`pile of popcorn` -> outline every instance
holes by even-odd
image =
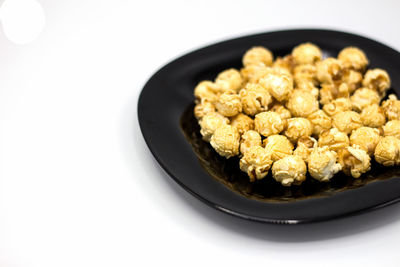
[[[395,95],[390,95],[384,100],[391,83],[388,73],[382,69],[367,69],[369,62],[364,52],[357,47],[347,47],[340,51],[337,58],[330,57],[324,59],[320,48],[311,43],[303,43],[294,48],[291,54],[274,59],[272,53],[267,48],[258,46],[250,49],[242,56],[243,68],[239,70],[231,68],[220,73],[214,81],[202,81],[193,89],[196,100],[194,113],[199,122],[203,139],[211,144],[218,154],[227,158],[235,156],[240,157],[240,169],[248,174],[250,181],[264,179],[271,168],[272,177],[284,186],[299,185],[306,179],[307,170],[312,178],[327,183],[339,170],[355,178],[370,170],[372,155],[378,163],[387,166],[400,165],[400,102]]]

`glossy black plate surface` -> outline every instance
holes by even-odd
[[[353,179],[340,174],[335,176],[330,183],[322,183],[309,179],[300,186],[285,188],[269,177],[256,183],[249,183],[245,173],[239,170],[237,159],[225,159],[216,154],[210,145],[201,140],[198,126],[193,114],[193,89],[198,82],[206,79],[213,80],[218,73],[230,67],[240,68],[242,54],[252,46],[261,45],[268,47],[277,56],[287,55],[293,47],[303,42],[313,42],[323,50],[325,56],[336,56],[341,49],[347,46],[356,46],[364,50],[370,61],[370,68],[379,67],[387,70],[392,80],[392,91],[398,94],[400,86],[400,53],[378,42],[359,36],[342,32],[323,30],[288,30],[248,36],[219,43],[200,49],[179,58],[168,64],[151,77],[145,86],[139,98],[138,109],[139,122],[145,140],[155,158],[166,172],[181,186],[207,204],[222,211],[242,218],[264,222],[281,223],[299,223],[325,220],[348,215],[384,206],[400,200],[400,168],[385,168],[373,163],[372,170],[358,179]]]

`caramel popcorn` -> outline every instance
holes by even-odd
[[[312,137],[308,136],[304,136],[300,138],[299,138],[296,149],[294,150],[293,155],[295,155],[300,157],[306,162],[308,162],[308,158],[314,148],[316,148],[318,143],[317,140]]]
[[[294,59],[294,61],[298,64],[312,64],[322,59],[322,53],[319,47],[311,43],[304,43],[295,47],[292,51],[292,55]]]
[[[365,107],[360,114],[363,125],[370,127],[378,127],[383,126],[386,122],[385,112],[384,112],[383,108],[376,104],[372,104],[372,105]]]
[[[275,162],[272,167],[272,174],[274,179],[279,182],[284,186],[299,185],[306,179],[307,168],[305,162],[298,156],[289,155]]]
[[[342,166],[342,170],[346,175],[350,175],[355,178],[359,178],[362,174],[370,170],[370,158],[366,151],[362,149],[357,146],[351,146],[341,149],[338,153],[338,160],[341,166]]]
[[[272,164],[271,156],[265,149],[260,146],[253,146],[248,149],[240,160],[240,168],[242,171],[247,173],[249,177],[251,182],[262,179],[267,175],[270,168]]]
[[[317,69],[314,65],[310,64],[307,64],[303,65],[299,65],[294,68],[294,82],[298,88],[301,84],[309,82],[314,86],[318,84],[317,77]]]
[[[350,142],[348,137],[346,133],[340,131],[336,128],[331,128],[330,130],[322,132],[318,140],[318,146],[321,147],[327,146],[330,150],[332,150],[336,152],[339,150],[348,146]]]
[[[367,152],[370,156],[373,155],[376,147],[381,138],[379,130],[375,128],[365,127],[361,127],[353,131],[350,137],[350,145],[353,146],[355,145]]]
[[[392,121],[388,121],[383,127],[384,136],[393,136],[399,139],[400,139],[400,120],[390,120]]]
[[[388,100],[382,102],[382,108],[384,109],[385,113],[386,116],[388,120],[400,120],[400,102],[394,94],[390,94],[392,95],[389,95]]]
[[[292,155],[294,147],[292,143],[288,140],[286,136],[280,135],[271,135],[263,141],[264,146],[266,151],[268,151],[271,155],[271,160],[276,161],[288,155]]]
[[[238,94],[231,92],[228,91],[220,95],[219,99],[218,100],[214,102],[214,104],[218,112],[223,115],[229,117],[237,115],[238,113],[242,111],[242,106],[240,97]]]
[[[313,150],[310,154],[308,161],[308,169],[311,176],[315,179],[322,182],[328,182],[335,174],[341,170],[341,165],[337,161],[337,155],[334,151],[330,151],[328,147],[319,148],[319,147]]]
[[[328,115],[332,117],[337,114],[346,111],[351,111],[352,107],[352,104],[350,99],[348,98],[338,98],[334,100],[333,100],[329,103],[325,104],[323,107],[323,111]]]
[[[285,121],[280,117],[278,113],[270,111],[266,111],[268,112],[263,112],[259,113],[256,115],[254,120],[255,126],[255,130],[265,137],[267,137],[271,135],[277,134],[284,130],[285,126]]]
[[[206,100],[210,102],[212,102],[218,99],[218,97],[216,93],[216,86],[213,82],[209,81],[202,81],[195,87],[194,92],[195,97],[197,102],[202,102],[200,101]]]
[[[235,116],[231,118],[230,125],[234,127],[238,130],[239,134],[241,135],[246,131],[254,129],[254,123],[253,119],[246,115],[242,113],[240,113]]]
[[[194,106],[196,107],[194,109],[194,114],[197,119],[201,119],[202,118],[207,114],[213,112],[215,112],[215,106],[210,102],[206,100],[204,100]]]
[[[240,136],[236,128],[230,125],[223,124],[217,128],[211,138],[210,143],[217,153],[222,156],[228,158],[239,154],[239,146]]]
[[[349,134],[354,130],[362,126],[361,118],[359,113],[352,111],[345,111],[339,113],[334,116],[333,117],[333,121],[332,125],[338,129],[339,130],[347,134]]]
[[[254,83],[258,83],[259,79],[263,77],[272,72],[272,68],[270,67],[268,67],[263,64],[260,64],[256,65],[249,65],[241,69],[240,72],[245,82]]]
[[[204,140],[208,142],[210,141],[211,137],[217,128],[224,124],[228,124],[229,120],[220,114],[216,112],[212,112],[203,116],[203,117],[199,122],[200,128],[201,128],[200,132],[203,137]]]
[[[244,89],[240,90],[240,96],[243,112],[249,115],[253,116],[260,112],[268,109],[268,105],[272,102],[272,98],[268,92],[265,88],[258,84],[248,83]]]
[[[293,81],[291,77],[287,75],[269,74],[267,74],[264,78],[260,79],[259,83],[277,100],[281,102],[287,100],[290,96],[293,90]]]
[[[222,93],[225,92],[229,91],[238,92],[242,85],[243,80],[242,79],[240,72],[237,70],[232,68],[224,71],[219,74],[215,80],[215,83],[218,91]]]
[[[248,130],[250,131],[246,131],[241,137],[240,144],[240,153],[245,154],[251,147],[256,146],[261,146],[262,143],[260,134],[257,132],[253,130]]]
[[[400,165],[400,140],[393,136],[388,136],[381,138],[381,139],[376,147],[374,155],[377,162],[385,166],[389,166]]]
[[[313,130],[312,134],[316,136],[319,136],[323,131],[328,130],[332,127],[332,120],[324,111],[319,109],[320,110],[318,110],[307,117],[307,119],[311,122],[313,126]]]
[[[278,57],[274,62],[272,66],[275,68],[281,68],[285,69],[290,73],[292,73],[296,64],[294,59],[292,55],[288,55],[284,57]]]
[[[258,47],[253,47],[246,52],[243,57],[242,61],[244,66],[254,65],[263,64],[266,66],[268,66],[272,65],[273,60],[273,56],[271,52],[267,48],[260,46],[256,46]]]
[[[284,106],[280,104],[276,104],[271,107],[271,111],[278,113],[283,120],[287,120],[287,119],[291,118],[291,114],[289,110],[284,107]]]
[[[376,90],[379,94],[382,97],[386,96],[386,93],[388,89],[389,89],[391,85],[391,81],[389,76],[387,72],[384,70],[376,68],[377,69],[371,69],[366,72],[364,78],[362,82],[363,86],[366,87]]]
[[[342,62],[344,67],[350,69],[363,72],[369,63],[369,62],[366,56],[363,51],[358,48],[354,47],[349,47],[342,49],[338,55],[338,59]]]
[[[352,104],[353,109],[356,111],[361,112],[364,108],[373,104],[379,104],[380,102],[380,97],[376,91],[372,89],[366,88],[361,88],[357,90],[356,90],[350,99]]]
[[[350,93],[352,93],[361,86],[361,85],[363,78],[362,73],[352,70],[348,69],[344,71],[341,80],[341,82],[346,84],[348,87]]]
[[[304,118],[300,118],[296,117],[297,118],[292,118],[287,120],[287,128],[284,133],[285,136],[293,143],[297,143],[297,140],[301,137],[305,136],[309,136],[312,134],[313,128],[312,124],[311,123],[308,119]]]
[[[319,109],[319,104],[317,99],[310,93],[306,91],[302,90],[294,90],[287,102],[287,107],[293,116],[300,117],[306,117]]]
[[[340,79],[342,75],[342,68],[343,70],[342,62],[337,59],[333,58],[326,58],[316,64],[317,73],[317,77],[318,79],[321,83],[330,84]]]
[[[350,94],[349,87],[346,83],[341,83],[340,85],[332,84],[322,84],[322,86],[319,92],[320,98],[320,103],[324,105],[325,104],[329,103],[334,100],[338,98],[349,98]]]

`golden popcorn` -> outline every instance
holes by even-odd
[[[196,98],[196,101],[199,102],[203,100],[206,100],[210,102],[216,101],[218,97],[216,93],[216,86],[213,82],[209,81],[202,81],[196,86],[194,90],[194,94]]]
[[[317,73],[317,77],[320,82],[323,83],[327,84],[331,84],[335,81],[340,80],[342,76],[342,68],[343,70],[342,62],[337,59],[329,57],[321,61],[316,64]]]
[[[329,103],[338,98],[349,98],[350,94],[349,90],[349,86],[345,83],[341,83],[340,85],[332,84],[324,84],[320,85],[322,86],[319,92],[320,98],[320,103],[324,105]]]
[[[241,137],[240,144],[240,153],[244,154],[252,147],[257,146],[261,146],[262,144],[261,137],[259,133],[253,130],[248,130],[250,131],[246,131]]]
[[[338,153],[338,160],[341,166],[342,166],[342,170],[346,175],[350,175],[355,178],[359,178],[362,174],[370,170],[371,165],[370,162],[370,158],[366,151],[362,149],[357,146],[351,146],[341,149]]]
[[[225,92],[229,91],[238,92],[242,85],[243,80],[239,71],[235,69],[231,68],[220,73],[215,80],[215,83],[218,91],[222,93]]]
[[[381,138],[381,139],[376,147],[374,155],[377,162],[385,166],[389,166],[400,165],[400,140],[393,136],[388,136]]]
[[[236,115],[242,111],[242,106],[240,97],[238,94],[231,92],[226,92],[222,94],[221,94],[218,100],[214,102],[214,104],[218,112],[223,115],[229,117],[235,116]]]
[[[276,104],[272,106],[270,110],[274,112],[278,113],[283,120],[286,120],[292,117],[292,116],[289,110],[284,107],[284,106],[280,104]]]
[[[228,124],[229,120],[220,114],[216,112],[212,112],[207,114],[199,121],[200,128],[201,128],[200,132],[203,137],[204,140],[208,142],[210,141],[211,137],[217,128],[224,124]]]
[[[249,130],[255,129],[254,128],[254,123],[253,119],[246,115],[242,113],[240,113],[235,116],[231,118],[230,123],[231,126],[235,127],[238,131],[240,135]]]
[[[348,87],[350,93],[352,93],[361,86],[363,78],[363,77],[362,73],[352,70],[348,69],[344,71],[341,80],[341,82],[346,84]]]
[[[294,68],[294,83],[298,86],[303,83],[308,82],[312,82],[310,83],[314,86],[318,84],[317,77],[317,70],[315,66],[311,64],[307,64],[303,65],[299,65]]]
[[[400,120],[400,102],[394,94],[392,94],[388,96],[388,100],[382,102],[382,108],[384,109],[385,113],[386,116],[388,120]]]
[[[357,90],[356,90],[352,96],[350,98],[352,105],[353,109],[356,111],[361,112],[364,108],[373,104],[379,104],[380,102],[380,97],[376,91],[372,89],[366,88],[361,88]]]
[[[367,87],[377,91],[381,97],[385,96],[387,91],[390,87],[391,86],[391,82],[390,78],[388,74],[385,70],[376,68],[377,69],[371,69],[366,72],[363,80],[362,83],[364,87]]]
[[[343,49],[342,49],[338,55],[338,59],[342,62],[344,67],[350,69],[352,69],[358,71],[364,71],[367,66],[369,62],[366,56],[363,51],[358,48],[354,47],[347,47]]]
[[[253,116],[260,112],[268,109],[268,105],[272,102],[272,98],[268,92],[265,88],[258,84],[248,83],[244,89],[240,90],[240,96],[243,112],[251,116]]]
[[[247,50],[243,57],[242,61],[244,66],[254,65],[263,64],[266,66],[268,66],[272,65],[273,60],[273,56],[271,52],[266,48],[261,46],[257,46],[255,47],[250,48],[252,49]]]
[[[309,93],[317,100],[318,100],[319,96],[319,89],[315,86],[314,85],[311,81],[305,80],[300,80],[302,81],[298,81],[298,82],[295,89],[299,91],[305,91]]]
[[[308,159],[308,169],[311,176],[315,179],[322,182],[328,182],[335,174],[341,170],[341,165],[337,161],[337,155],[334,151],[330,151],[328,147],[319,148],[319,147],[313,150],[310,155]]]
[[[293,143],[297,143],[297,140],[301,137],[305,136],[309,136],[311,135],[313,130],[313,126],[309,120],[305,118],[301,118],[295,117],[297,118],[292,118],[287,120],[287,128],[284,133],[285,136]]]
[[[269,153],[265,149],[260,146],[254,146],[249,148],[249,150],[245,152],[239,163],[242,171],[247,173],[250,178],[251,182],[262,179],[267,175],[270,168],[272,164],[272,161]]]
[[[272,66],[275,68],[281,68],[285,69],[290,73],[292,73],[296,64],[294,59],[292,55],[288,55],[283,57],[278,57],[274,62]]]
[[[348,98],[338,98],[334,100],[333,100],[329,103],[325,104],[323,107],[323,111],[328,115],[332,117],[333,116],[339,113],[346,111],[351,111],[352,109],[352,104],[350,99]]]
[[[337,114],[333,116],[333,121],[332,125],[338,129],[339,130],[347,134],[349,134],[354,130],[362,126],[361,118],[359,113],[352,111],[345,111]]]
[[[246,66],[240,70],[240,72],[244,81],[245,82],[254,83],[258,83],[259,79],[262,78],[268,74],[272,72],[273,72],[271,67],[268,67],[263,64],[259,64],[257,65],[250,65]]]
[[[293,90],[293,81],[291,77],[287,75],[269,74],[267,74],[264,78],[260,79],[259,83],[262,86],[276,99],[281,102],[287,100],[290,96]]]
[[[287,107],[293,116],[300,117],[306,117],[308,116],[319,109],[319,104],[317,99],[309,92],[302,90],[294,90],[287,102]]]
[[[350,137],[350,145],[353,146],[355,145],[367,152],[370,156],[373,155],[376,147],[381,138],[379,130],[375,128],[365,127],[361,127],[353,131]]]
[[[217,128],[211,138],[210,143],[217,153],[222,156],[228,158],[239,154],[239,146],[240,136],[236,128],[230,125],[223,124]]]
[[[312,137],[308,136],[304,136],[304,137],[299,138],[296,149],[294,150],[293,155],[301,157],[306,163],[308,160],[309,155],[310,155],[314,148],[316,148],[318,144],[317,140]]]
[[[215,108],[213,104],[210,102],[206,100],[204,100],[194,106],[194,115],[197,119],[201,119],[202,118],[209,113],[214,112],[215,112]]]
[[[386,123],[386,117],[383,108],[376,104],[372,104],[372,105],[365,107],[360,114],[363,125],[370,127],[377,127],[375,128],[382,126]]]
[[[279,182],[284,186],[299,185],[306,179],[307,168],[305,162],[300,157],[291,155],[283,158],[275,162],[272,167],[272,174],[274,179]]]
[[[393,136],[400,139],[400,120],[390,120],[392,121],[388,121],[383,127],[384,136]]]
[[[288,140],[286,136],[280,135],[271,135],[263,141],[264,146],[266,151],[270,153],[271,155],[271,160],[276,161],[288,155],[292,155],[294,147],[292,143]]]
[[[350,142],[348,137],[346,133],[342,132],[341,132],[336,128],[331,128],[330,130],[322,132],[318,140],[318,146],[321,147],[327,147],[331,150],[335,151],[335,152],[348,146]]]
[[[316,136],[319,136],[323,131],[328,130],[332,127],[332,120],[324,111],[319,109],[311,114],[306,118],[312,123],[313,127],[313,131],[312,134]]]
[[[304,43],[295,47],[292,51],[292,55],[294,59],[294,61],[298,64],[312,64],[322,59],[322,53],[319,47],[311,43]]]
[[[267,137],[271,135],[277,134],[283,131],[285,127],[285,121],[282,119],[278,113],[270,111],[266,111],[268,112],[263,112],[259,113],[256,115],[254,120],[255,126],[255,130],[265,137]]]

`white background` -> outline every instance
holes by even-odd
[[[145,145],[137,123],[137,98],[144,83],[156,70],[169,61],[189,51],[214,42],[251,33],[281,29],[306,27],[338,29],[366,35],[400,50],[399,21],[400,1],[242,1],[159,1],[39,0],[45,13],[46,25],[37,39],[25,45],[16,45],[0,31],[0,266],[144,266],[169,263],[175,266],[306,266],[398,266],[400,259],[398,250],[400,237],[400,204],[359,216],[320,224],[285,227],[252,223],[223,214],[206,206],[177,186],[159,167]]]

